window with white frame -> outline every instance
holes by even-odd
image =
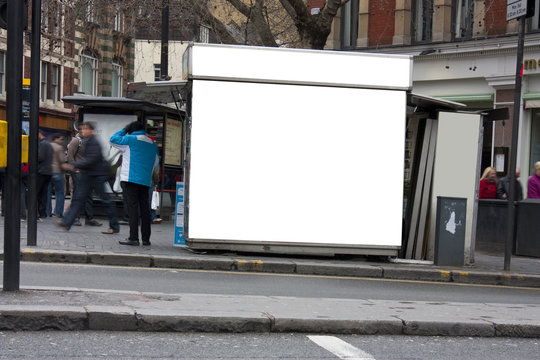
[[[432,40],[433,28],[434,22],[433,24],[434,0],[416,0],[414,3],[413,24],[413,38],[415,42],[430,41]]]
[[[161,80],[161,65],[159,64],[154,64],[154,81],[157,81]]]
[[[454,15],[454,30],[455,38],[458,39],[462,38],[463,39],[472,38],[472,30],[474,14],[474,0],[459,0],[455,2]]]
[[[95,12],[94,4],[94,0],[87,0],[85,12],[86,17],[85,15],[87,21],[90,22],[94,22],[94,10]]]
[[[53,34],[57,36],[61,36],[62,34],[62,23],[63,19],[62,14],[62,4],[60,3],[54,3],[51,16],[53,17],[52,32]]]
[[[116,10],[114,20],[114,30],[118,32],[123,33],[124,32],[124,28],[125,18],[123,11],[119,10]]]
[[[50,29],[49,30],[50,17],[49,4],[46,0],[42,5],[42,17],[41,21],[42,27],[44,33],[48,33]]]
[[[199,29],[200,32],[199,37],[199,41],[202,43],[209,43],[210,41],[210,30],[207,26],[201,25]]]
[[[80,87],[80,91],[88,95],[97,95],[98,64],[98,60],[89,53],[83,53],[81,56],[81,72]]]
[[[123,69],[122,65],[118,62],[113,62],[112,65],[112,83],[111,96],[116,97],[121,97],[122,95],[123,73]]]
[[[60,79],[60,65],[57,65],[53,64],[52,67],[50,94],[49,98],[51,99],[54,104],[56,104],[59,98],[59,93],[60,87],[59,89]]]
[[[540,30],[540,15],[539,17],[540,10],[539,8],[540,4],[540,0],[528,0],[530,1],[534,1],[535,3],[535,10],[534,15],[530,18],[527,19],[527,22],[528,30]]]
[[[2,94],[4,93],[5,85],[5,65],[6,53],[4,52],[0,52],[0,94]]]
[[[341,7],[341,48],[350,48],[356,46],[356,42],[358,35],[358,22],[359,4],[359,0],[350,0]]]
[[[40,98],[42,102],[45,102],[47,98],[47,88],[48,68],[48,63],[42,61],[41,66],[41,71],[40,94]]]

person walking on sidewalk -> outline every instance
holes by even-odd
[[[138,246],[139,242],[138,219],[140,213],[142,245],[146,246],[150,246],[151,226],[151,221],[149,201],[149,189],[151,185],[153,168],[159,166],[157,145],[151,138],[147,136],[144,130],[144,125],[140,122],[136,121],[129,124],[123,129],[116,132],[110,139],[111,144],[122,151],[123,160],[120,175],[120,180],[124,183],[125,195],[127,198],[130,232],[129,238],[123,241],[119,241],[120,244]]]
[[[81,135],[82,125],[80,122],[78,128],[78,132],[68,145],[67,152],[67,163],[73,163],[82,160],[85,149],[85,144]],[[103,224],[93,219],[93,205],[92,192],[90,192],[85,200],[83,208],[85,217],[85,225],[90,226],[101,226]],[[73,182],[73,188],[72,197],[78,186],[81,186],[83,174],[77,169],[70,174]],[[80,226],[79,213],[73,225]]]
[[[108,177],[108,165],[104,159],[100,143],[94,135],[95,125],[90,122],[82,123],[81,134],[85,141],[85,151],[82,159],[69,164],[64,164],[64,169],[70,171],[81,170],[83,175],[79,186],[75,190],[71,205],[65,214],[63,219],[56,224],[69,230],[79,215],[89,193],[94,190],[101,199],[107,209],[109,220],[109,229],[103,232],[105,234],[114,234],[119,232],[119,225],[115,210],[108,194],[105,190],[105,183]]]
[[[51,145],[53,149],[51,184],[48,189],[47,204],[47,208],[51,208],[52,198],[52,188],[54,188],[55,198],[55,207],[54,212],[51,213],[51,216],[55,216],[60,218],[63,217],[64,207],[64,188],[65,184],[64,179],[64,172],[61,165],[65,163],[65,157],[64,136],[58,133],[53,135]]]
[[[46,208],[48,187],[52,176],[52,169],[53,149],[50,143],[46,139],[42,131],[39,130],[38,160],[37,173],[38,171],[37,186],[37,201],[38,215],[40,219],[46,218]]]

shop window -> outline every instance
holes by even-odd
[[[48,68],[48,63],[44,62],[42,62],[41,67],[41,72],[40,93],[40,97],[42,102],[45,102],[47,98],[47,88]]]
[[[359,0],[351,0],[344,4],[341,8],[341,46],[343,49],[348,48],[354,48],[356,45],[356,40],[358,36],[358,22],[359,4]]]
[[[534,172],[534,164],[538,161],[540,161],[540,109],[535,109],[532,117],[531,130],[530,156],[529,170]]]
[[[412,25],[413,27],[412,31],[415,42],[424,42],[431,41],[432,37],[433,29],[433,0],[416,0],[414,3],[413,21]]]
[[[80,91],[88,95],[97,95],[98,64],[98,60],[89,53],[83,53],[81,56],[81,87]]]
[[[472,31],[474,11],[474,0],[459,0],[455,2],[454,15],[454,35],[456,39],[468,39],[472,37]]]
[[[116,97],[121,97],[122,95],[123,73],[123,68],[121,64],[117,62],[113,62],[112,67],[112,85],[111,96]]]
[[[6,53],[4,52],[0,52],[0,94],[4,94],[5,84],[5,63]]]

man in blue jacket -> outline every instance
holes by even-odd
[[[123,241],[119,241],[120,244],[125,245],[139,246],[138,225],[138,219],[140,213],[141,225],[141,234],[143,246],[150,246],[151,224],[151,219],[149,203],[149,189],[151,185],[152,172],[153,168],[159,166],[158,149],[154,141],[145,134],[144,125],[140,122],[136,121],[129,124],[123,129],[112,135],[110,142],[113,146],[121,150],[123,159],[120,174],[120,179],[124,186],[124,195],[127,199],[130,233],[129,237]]]

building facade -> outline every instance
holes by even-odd
[[[67,136],[73,132],[76,110],[70,105],[63,102],[61,97],[80,92],[90,95],[111,96],[124,96],[128,80],[133,82],[134,66],[134,46],[133,23],[128,20],[134,16],[117,7],[109,5],[99,8],[94,5],[94,1],[69,4],[63,1],[53,0],[44,0],[42,4],[41,19],[41,40],[39,126],[48,134],[59,132]],[[6,97],[5,78],[7,43],[7,30],[0,30],[0,119],[5,120]],[[24,44],[23,77],[30,79],[31,37],[31,8],[28,7],[29,26],[24,35]]]
[[[508,108],[510,116],[509,120],[484,123],[484,139],[482,153],[482,168],[495,165],[500,177],[507,172],[511,145],[518,31],[518,20],[506,21],[506,1],[500,0],[481,1],[469,0],[414,0],[410,1],[382,0],[350,0],[342,8],[335,20],[327,44],[327,49],[408,54],[414,56],[413,92],[468,104],[468,110]],[[540,67],[540,0],[535,0],[535,15],[527,19],[524,55],[525,64],[523,74],[519,124],[518,164],[522,172],[521,182],[526,191],[526,180],[533,172],[534,163],[540,160]],[[312,0],[309,5],[313,7],[321,6],[321,1]]]

